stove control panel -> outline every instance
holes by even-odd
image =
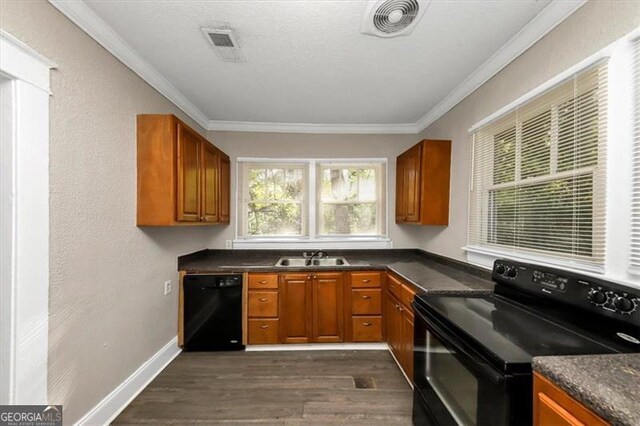
[[[515,289],[527,292],[546,299],[550,299],[584,309],[630,323],[640,323],[640,291],[623,285],[576,273],[547,267],[500,259],[495,261],[492,276],[493,280],[499,284],[496,288],[497,293],[501,292],[501,287]]]

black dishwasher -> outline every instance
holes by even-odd
[[[190,351],[242,350],[246,347],[242,343],[242,274],[232,275],[185,275],[183,283],[184,293],[184,341],[183,350]]]

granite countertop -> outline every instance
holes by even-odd
[[[388,250],[326,250],[330,256],[344,256],[350,264],[349,266],[332,267],[326,270],[390,270],[415,285],[426,293],[451,295],[460,294],[487,294],[493,292],[494,285],[489,271],[458,261],[416,249],[392,249]],[[285,256],[299,256],[302,251],[228,250],[205,250],[178,258],[178,270],[190,273],[219,272],[290,272],[316,270],[319,268],[286,268],[274,266],[279,258]]]
[[[559,387],[603,418],[615,425],[640,425],[640,354],[620,354],[537,357],[533,359],[533,369],[548,378]]]

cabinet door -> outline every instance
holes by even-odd
[[[282,339],[282,343],[306,343],[310,342],[311,332],[311,316],[312,306],[311,295],[312,277],[308,274],[280,274],[280,334]]]
[[[202,199],[202,204],[201,208],[202,214],[202,221],[207,222],[217,222],[219,218],[219,155],[217,151],[213,146],[206,142],[202,142]]]
[[[400,223],[404,222],[406,214],[405,196],[404,183],[404,155],[399,155],[396,160],[396,191],[395,195],[396,199],[396,210],[395,217],[396,223]]]
[[[178,179],[177,188],[177,196],[178,196],[176,220],[182,222],[195,222],[200,221],[200,170],[201,138],[190,129],[178,122],[177,127],[177,175]]]
[[[226,223],[230,223],[230,161],[229,157],[221,154],[219,164],[220,171],[219,194],[219,222]]]
[[[398,315],[398,305],[394,297],[391,293],[387,292],[386,299],[386,305],[384,314],[385,320],[387,341],[392,351],[398,360],[399,361],[399,357],[400,349],[398,344],[399,342]]]
[[[418,144],[404,154],[403,167],[403,179],[402,181],[404,193],[404,222],[420,222],[421,181],[421,161],[422,145]]]
[[[412,313],[404,308],[402,309],[400,321],[401,319],[402,351],[402,361],[405,373],[412,383],[414,382],[413,373],[413,360],[414,338],[414,321]]]
[[[313,275],[313,283],[312,287],[313,291],[313,307],[312,334],[314,342],[342,342],[344,339],[344,306],[343,273],[318,273]]]

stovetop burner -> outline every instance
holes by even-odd
[[[615,307],[615,298],[624,298],[636,306],[640,301],[634,290],[616,284],[554,269],[500,260],[494,266],[494,279],[496,283],[496,294],[488,296],[440,296],[424,294],[416,296],[415,307],[427,313],[485,356],[495,367],[505,372],[529,372],[532,358],[536,356],[594,354],[640,352],[640,313],[637,309],[622,311]],[[604,304],[599,296],[596,304],[593,298],[593,289],[608,296]]]

